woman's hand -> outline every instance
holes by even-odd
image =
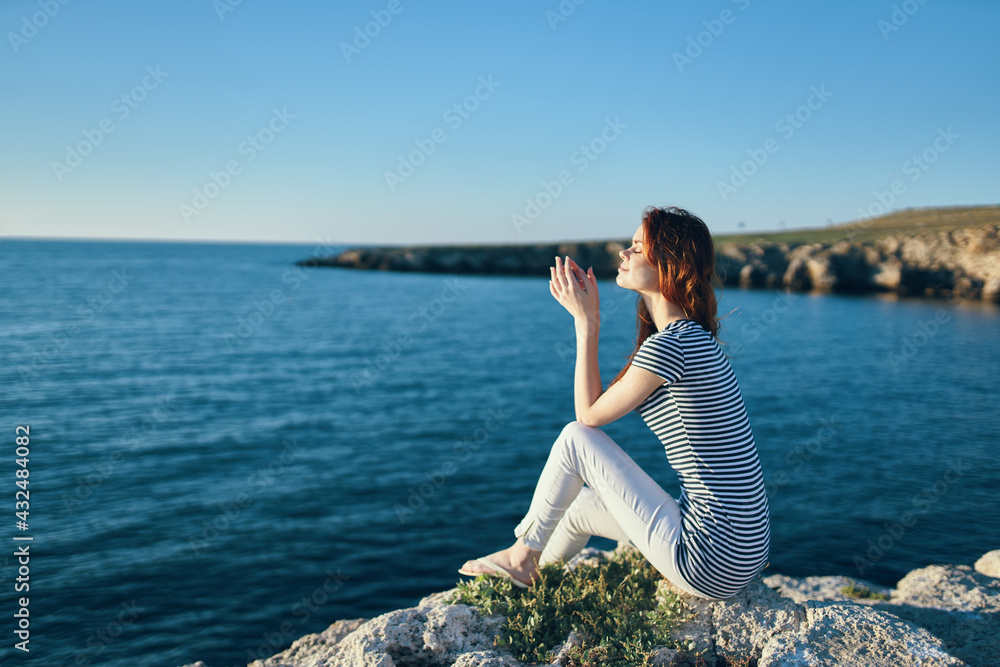
[[[551,279],[549,284],[552,295],[574,318],[578,322],[584,322],[595,325],[599,325],[599,295],[592,267],[585,273],[568,255],[565,262],[561,261],[560,257],[555,257],[555,267],[550,267]]]

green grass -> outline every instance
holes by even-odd
[[[883,593],[873,591],[869,588],[858,584],[852,581],[850,585],[842,587],[839,591],[843,594],[856,599],[865,599],[888,600],[889,596]]]
[[[725,243],[747,244],[759,240],[777,243],[802,244],[811,243],[833,243],[843,240],[862,242],[871,241],[892,234],[915,235],[933,232],[1000,224],[1000,206],[939,207],[912,209],[905,209],[877,217],[829,226],[786,230],[761,233],[723,234],[712,237],[717,245]]]
[[[581,564],[568,573],[559,562],[541,567],[539,578],[530,589],[516,588],[508,579],[490,575],[480,576],[469,582],[461,582],[451,602],[475,606],[487,614],[499,614],[507,617],[500,633],[495,639],[495,646],[509,651],[522,662],[547,664],[555,658],[552,651],[566,640],[571,631],[576,631],[584,641],[570,651],[568,664],[574,667],[648,665],[652,648],[660,646],[679,648],[669,637],[669,630],[676,621],[686,617],[683,602],[674,594],[669,592],[659,605],[655,597],[658,583],[663,578],[636,549],[618,552],[594,566]]]

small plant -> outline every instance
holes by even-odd
[[[567,652],[567,664],[573,667],[621,666],[648,665],[653,647],[675,646],[668,634],[673,623],[686,615],[681,599],[671,593],[659,604],[656,598],[657,584],[663,578],[637,550],[624,550],[594,565],[579,564],[572,572],[566,571],[562,563],[551,563],[541,567],[537,581],[528,589],[517,588],[507,579],[494,576],[481,576],[469,582],[460,582],[451,602],[476,606],[487,614],[499,614],[507,617],[494,644],[507,650],[523,662],[548,664],[554,657],[554,649],[566,640],[571,631],[576,631],[582,642]]]
[[[889,600],[889,596],[884,593],[876,592],[865,586],[857,584],[857,582],[852,581],[850,585],[845,586],[840,589],[840,592],[849,597],[857,599]]]

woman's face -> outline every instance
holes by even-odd
[[[632,236],[632,245],[619,252],[619,256],[622,260],[617,276],[616,281],[619,286],[639,292],[658,291],[658,273],[656,268],[648,263],[645,256],[644,230],[641,224]]]

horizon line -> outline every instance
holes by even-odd
[[[343,242],[335,243],[321,240],[305,241],[254,239],[205,239],[183,238],[96,236],[66,236],[62,235],[40,236],[4,235],[0,233],[0,244],[4,241],[43,241],[88,242],[210,244],[241,244],[310,246],[318,243],[334,246],[371,246],[386,245],[372,242]],[[793,227],[786,226],[751,230],[740,229],[735,231],[713,232],[713,236],[735,236],[772,233],[782,233],[822,229],[855,223],[863,218],[859,216],[851,220],[833,223],[822,223],[811,226]],[[597,242],[606,242],[622,240],[612,237],[565,240],[541,239],[520,243],[512,243],[504,241],[486,242],[460,242],[448,244],[439,243],[435,244],[408,243],[403,246],[426,245],[526,245]],[[907,211],[964,208],[981,208],[1000,207],[1000,203],[983,204],[944,205],[915,207],[899,207],[867,219],[872,220]]]

